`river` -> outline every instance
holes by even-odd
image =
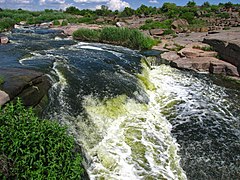
[[[81,146],[84,157],[84,164],[90,179],[173,179],[204,179],[240,179],[240,89],[232,83],[227,82],[219,77],[187,71],[181,71],[162,64],[152,65],[150,69],[143,59],[141,53],[123,47],[94,43],[88,43],[78,42],[61,36],[58,32],[41,29],[39,30],[16,30],[8,35],[12,43],[0,47],[0,67],[12,67],[36,69],[48,74],[52,81],[53,85],[49,92],[49,103],[44,112],[42,117],[57,120],[62,124],[68,126],[69,133],[74,135],[76,142]]]

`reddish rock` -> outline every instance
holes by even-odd
[[[219,61],[213,61],[210,63],[209,72],[215,74],[220,74],[234,76],[239,76],[239,74],[236,66],[233,65],[229,63],[227,63],[223,61],[217,60]]]
[[[211,51],[204,51],[200,49],[195,49],[186,47],[186,48],[181,49],[178,53],[180,56],[185,57],[191,58],[196,57],[215,57],[217,54],[217,52]]]
[[[170,25],[175,29],[179,29],[177,28],[189,26],[188,21],[184,19],[180,19],[173,21],[174,22]]]
[[[150,32],[151,35],[154,36],[160,36],[164,34],[164,30],[160,29],[151,29]]]
[[[213,57],[198,57],[194,58],[188,58],[184,59],[182,58],[171,61],[170,65],[173,67],[181,69],[188,69],[200,72],[209,72],[215,74],[220,74],[234,76],[239,76],[239,74],[237,70],[237,67],[231,64]]]
[[[178,59],[171,62],[170,65],[173,67],[181,69],[187,69],[196,71],[201,72],[209,72],[210,62],[211,61],[207,58],[203,57],[197,57],[199,58],[194,58]]]
[[[161,53],[161,58],[165,59],[169,61],[171,61],[179,59],[181,57],[174,51],[169,51],[171,52],[166,52],[162,54]]]

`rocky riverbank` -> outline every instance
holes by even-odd
[[[162,40],[163,41],[152,49],[157,50],[166,51],[160,56],[164,59],[167,60],[170,65],[177,68],[195,70],[193,71],[202,72],[226,75],[232,76],[239,77],[240,71],[240,43],[239,45],[240,37],[240,27],[236,27],[229,30],[223,30],[212,32],[205,32],[195,33],[197,32],[189,33],[179,33],[177,38],[172,38],[169,36]]]
[[[24,105],[28,107],[31,106],[35,107],[41,110],[45,104],[47,99],[48,91],[50,87],[50,81],[48,77],[42,73],[33,70],[25,69],[12,68],[4,69],[0,68],[0,77],[2,78],[2,82],[0,85],[0,106],[1,106],[10,101],[15,101],[18,97],[22,99]]]

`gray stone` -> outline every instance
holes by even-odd
[[[9,100],[10,102],[10,98],[9,95],[5,92],[0,90],[0,106],[1,106],[8,102]]]

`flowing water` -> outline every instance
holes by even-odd
[[[222,78],[177,70],[165,65],[153,65],[150,69],[139,52],[120,47],[102,44],[77,42],[59,36],[58,32],[45,30],[29,31],[23,30],[10,34],[11,44],[0,46],[0,67],[12,67],[37,69],[48,74],[52,81],[53,85],[49,93],[50,102],[44,113],[44,118],[55,119],[69,127],[69,132],[74,135],[75,139],[82,149],[85,161],[84,165],[91,179],[192,179],[240,179],[240,129],[239,125],[240,119],[240,91],[239,86],[233,88],[228,82],[224,87]]]

